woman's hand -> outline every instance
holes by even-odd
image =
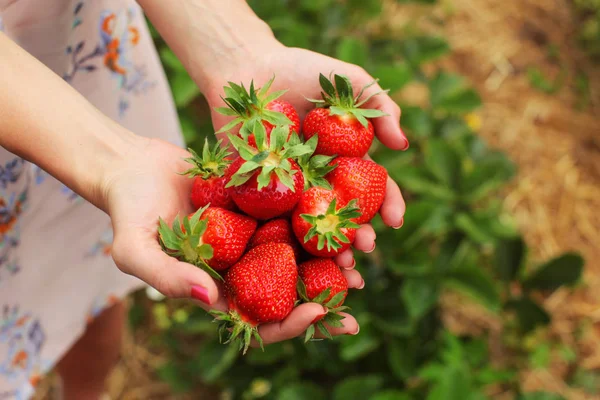
[[[254,58],[253,63],[247,63],[236,68],[230,66],[223,70],[220,79],[215,79],[204,91],[212,110],[213,125],[217,130],[228,122],[229,118],[214,111],[214,108],[224,106],[222,99],[223,91],[222,87],[229,81],[236,83],[243,82],[247,87],[252,79],[258,88],[275,75],[272,90],[290,89],[282,97],[294,106],[302,119],[314,105],[305,98],[320,98],[321,89],[318,78],[319,74],[329,75],[331,71],[349,76],[356,93],[364,86],[374,80],[364,69],[308,50],[285,47],[274,40],[268,43],[268,51],[262,50],[260,58]],[[387,94],[381,93],[370,100],[364,107],[380,109],[389,115],[373,119],[376,136],[386,146],[395,150],[404,150],[408,148],[408,141],[400,127],[400,108]],[[405,204],[398,186],[392,179],[388,178],[386,195],[380,211],[384,223],[394,228],[402,227]],[[354,248],[368,253],[374,250],[376,236],[372,227],[368,224],[361,227],[357,233]],[[348,250],[337,257],[336,262],[344,268],[352,269],[355,264],[352,251]],[[365,91],[364,96],[382,90],[378,85],[373,85]]]
[[[157,222],[159,216],[170,223],[178,213],[183,217],[192,211],[189,196],[192,179],[178,174],[190,168],[183,159],[191,156],[188,152],[169,143],[155,139],[138,138],[126,155],[107,176],[103,191],[106,198],[106,209],[112,220],[114,232],[113,257],[117,265],[123,272],[138,277],[168,297],[194,298],[203,309],[226,311],[227,304],[220,287],[209,275],[199,268],[166,255],[162,250],[157,239]],[[308,303],[298,307],[282,322],[262,326],[259,331],[265,344],[286,340],[301,335],[316,317],[323,314],[323,307],[315,303]],[[335,335],[357,333],[358,326],[354,318],[347,314],[343,328],[332,328],[331,333]],[[362,279],[358,271],[348,270],[344,272],[351,289],[362,286]]]

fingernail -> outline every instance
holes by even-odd
[[[391,227],[394,229],[399,229],[403,226],[404,220],[403,216],[399,224],[399,225]]]
[[[324,307],[324,311],[323,313],[316,316],[311,323],[311,325],[316,323],[320,321],[326,314],[327,316],[328,311],[329,311],[327,307]]]
[[[350,270],[353,269],[356,265],[356,261],[357,260],[353,259],[352,265],[348,267],[342,267],[346,270]]]
[[[404,140],[404,144],[403,146],[400,150],[404,151],[408,149],[410,145],[408,140],[402,129],[400,127],[400,132],[402,136],[403,142]]]
[[[347,335],[351,335],[353,336],[357,335],[360,331],[360,326],[358,326],[356,332],[352,333],[347,333]]]
[[[365,251],[366,254],[371,253],[375,250],[376,246],[376,244],[374,243],[371,249],[367,251]]]
[[[365,283],[364,278],[361,283],[357,288],[358,290],[359,288],[359,290],[364,288],[365,287]]]
[[[208,290],[202,286],[196,285],[191,287],[191,297],[195,299],[205,303],[209,305],[211,304],[208,292]]]

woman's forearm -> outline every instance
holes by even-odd
[[[228,78],[230,72],[239,71],[239,64],[250,64],[260,56],[260,49],[267,45],[278,45],[268,25],[257,17],[245,0],[138,0],[146,14],[198,84],[202,91],[206,91],[209,82],[217,80],[214,76]]]
[[[127,153],[138,137],[120,127],[97,110],[87,100],[55,74],[0,32],[0,52],[2,59],[0,66],[0,145],[15,154],[40,166],[82,196],[100,208],[105,210],[103,187],[110,169]]]

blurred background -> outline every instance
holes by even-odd
[[[600,68],[600,0],[256,0],[249,3],[269,23],[282,43],[314,50],[363,66],[383,84],[402,107],[402,124],[412,144],[409,151],[396,154],[378,146],[372,154],[402,187],[408,206],[404,227],[396,232],[375,221],[378,232],[377,250],[357,263],[367,283],[364,290],[352,292],[347,301],[361,325],[360,335],[304,344],[299,340],[268,346],[265,352],[254,350],[242,358],[235,348],[218,344],[215,326],[204,312],[183,301],[166,301],[138,293],[131,298],[130,331],[125,340],[123,357],[108,383],[113,399],[127,399],[440,400],[518,399],[525,400],[600,399],[600,213]],[[206,102],[175,56],[155,34],[177,105],[188,145],[197,149],[212,130]],[[48,398],[53,390],[51,376],[42,386],[37,398]]]

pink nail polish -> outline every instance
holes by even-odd
[[[342,267],[346,270],[350,270],[354,268],[355,268],[356,264],[356,260],[354,258],[352,264],[352,265],[348,267]]]
[[[358,290],[359,288],[359,290],[364,288],[365,287],[365,283],[364,278],[361,283],[357,288]]]
[[[211,303],[207,289],[201,286],[197,285],[191,287],[191,297],[195,299],[210,305]]]
[[[367,253],[372,253],[375,249],[376,248],[376,244],[374,243],[372,248],[369,250],[364,252],[366,253],[369,254]]]
[[[356,332],[352,333],[347,333],[347,335],[351,335],[353,336],[358,335],[358,334],[360,331],[360,326],[358,326]]]
[[[404,220],[404,218],[402,218],[400,224],[391,228],[395,229],[399,229],[403,226]]]
[[[402,129],[400,127],[400,131],[404,142],[404,145],[400,150],[404,151],[408,149],[410,145],[408,140]]]
[[[316,323],[318,322],[327,315],[328,311],[330,311],[326,308],[328,307],[324,307],[324,311],[323,313],[316,316],[311,323],[311,325]]]

